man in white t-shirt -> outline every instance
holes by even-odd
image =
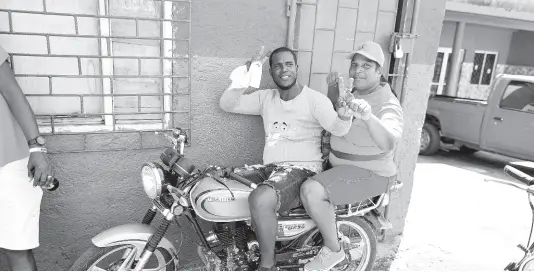
[[[32,249],[39,247],[39,216],[42,193],[41,186],[48,186],[54,179],[53,172],[44,147],[44,138],[40,136],[33,112],[15,78],[8,61],[8,53],[0,46],[0,169],[0,229],[0,251],[6,254],[11,270],[37,270]]]
[[[270,270],[275,268],[274,250],[277,228],[277,212],[282,213],[300,204],[299,198],[300,186],[304,181],[322,170],[321,133],[323,128],[335,135],[341,136],[347,133],[351,126],[352,116],[350,111],[345,107],[336,112],[327,96],[297,82],[297,56],[292,50],[282,47],[273,51],[269,58],[270,74],[278,88],[257,90],[261,76],[262,64],[268,58],[261,55],[250,64],[250,68],[243,66],[236,68],[231,75],[232,85],[225,91],[220,100],[220,107],[227,112],[262,116],[265,134],[265,143],[263,155],[263,165],[234,169],[236,173],[261,181],[260,185],[249,195],[249,204],[251,211],[252,221],[259,242],[261,255],[260,270]],[[250,87],[255,88],[250,94]]]

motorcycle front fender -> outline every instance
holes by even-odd
[[[132,242],[136,244],[146,244],[150,238],[155,232],[155,230],[149,226],[144,224],[136,223],[138,224],[127,224],[114,227],[104,231],[93,237],[92,241],[95,246],[100,247],[108,247],[112,246],[128,244],[132,244]],[[167,250],[174,256],[176,255],[176,250],[172,243],[167,239],[163,237],[158,246]]]

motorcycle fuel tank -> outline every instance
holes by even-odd
[[[193,208],[198,216],[206,220],[214,222],[230,222],[248,220],[250,219],[250,212],[248,202],[248,197],[252,189],[232,179],[226,179],[223,181],[226,186],[222,185],[221,183],[210,177],[204,177],[191,189],[190,198]],[[230,193],[229,188],[233,192]],[[232,198],[232,194],[236,198]]]

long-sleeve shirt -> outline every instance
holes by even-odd
[[[304,86],[302,92],[292,100],[287,101],[281,100],[278,89],[264,89],[248,94],[244,94],[245,89],[229,89],[225,91],[220,100],[220,107],[227,112],[262,116],[265,134],[265,143],[263,157],[263,164],[291,164],[314,170],[322,171],[321,134],[323,128],[337,136],[344,136],[351,128],[351,119],[345,120],[340,119],[329,99],[323,94]]]

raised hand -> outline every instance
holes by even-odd
[[[338,106],[341,107],[345,106],[351,101],[355,98],[354,97],[351,92],[353,88],[354,79],[352,78],[349,79],[348,86],[345,86],[343,77],[339,76],[338,80],[339,90],[339,94],[337,102],[338,102]]]
[[[371,116],[372,112],[372,108],[368,102],[366,100],[362,99],[353,99],[353,100],[349,102],[349,108],[353,111],[353,115],[356,119],[360,119],[366,121],[367,119],[368,121]]]
[[[329,74],[327,78],[327,83],[328,87],[338,87],[339,81],[339,76],[337,72],[333,72]]]
[[[231,88],[249,88],[247,87],[259,88],[261,82],[262,70],[262,66],[264,62],[268,60],[269,52],[264,55],[264,46],[262,46],[258,54],[250,60],[246,62],[246,65],[238,67],[232,71],[230,78],[232,81]]]
[[[347,117],[353,115],[353,113],[352,109],[348,107],[348,103],[353,100],[355,99],[351,92],[354,80],[350,77],[348,87],[345,86],[344,81],[342,76],[338,77],[339,92],[339,96],[338,96],[336,108],[337,108],[338,115],[345,117]]]
[[[270,53],[270,51],[264,54],[265,49],[266,48],[262,45],[257,55],[251,58],[252,59],[246,62],[247,70],[248,71],[253,63],[257,62],[261,64],[262,65],[268,60]]]

